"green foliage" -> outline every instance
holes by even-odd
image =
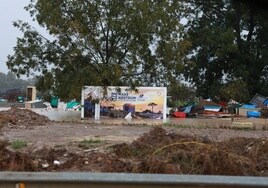
[[[236,101],[241,103],[245,103],[249,101],[250,98],[248,88],[246,83],[242,80],[235,80],[226,84],[222,87],[220,91],[221,99],[226,100],[224,101],[228,101],[231,99],[235,100]]]
[[[18,39],[14,54],[9,56],[7,64],[9,68],[18,75],[29,75],[34,72],[39,74],[38,88],[42,90],[50,90],[62,99],[67,99],[80,98],[80,92],[83,85],[100,85],[104,86],[117,85],[137,86],[164,85],[171,78],[181,73],[182,69],[182,57],[190,43],[180,41],[180,36],[181,26],[178,20],[180,6],[178,1],[149,1],[145,0],[137,1],[118,1],[114,0],[110,1],[102,0],[93,1],[87,0],[64,0],[60,1],[50,0],[32,0],[30,4],[26,9],[30,12],[32,17],[37,20],[39,24],[49,31],[52,39],[47,39],[27,24],[20,21],[15,22],[14,26],[19,28],[24,33],[23,37]]]
[[[93,148],[91,147],[96,147],[96,145],[98,145],[102,143],[102,141],[98,139],[95,140],[91,139],[90,140],[84,139],[83,141],[79,142],[78,146],[84,149]]]
[[[268,73],[265,70],[268,64],[268,44],[267,30],[268,32],[267,11],[261,1],[245,1],[239,0],[235,1],[227,0],[229,1],[214,0],[210,1],[188,0],[189,6],[185,6],[183,13],[189,22],[185,25],[185,31],[187,28],[187,38],[192,43],[191,48],[187,57],[185,67],[185,75],[190,82],[194,83],[197,89],[197,94],[205,98],[217,96],[220,93],[223,83],[235,80],[243,80],[247,86],[250,97],[259,92],[264,88]],[[245,100],[247,96],[243,96],[240,100]]]
[[[184,105],[188,104],[187,103],[195,100],[195,91],[193,88],[189,87],[186,86],[178,82],[173,82],[168,86],[168,90],[167,92],[170,97],[168,100],[168,106],[171,107],[176,107]]]
[[[16,141],[12,141],[11,144],[11,148],[16,149],[20,149],[27,146],[27,142],[22,140],[14,140]]]
[[[16,78],[16,76],[12,73],[10,72],[6,74],[0,72],[0,89],[5,89],[5,90],[17,88],[22,88],[28,86],[26,85],[30,85],[34,84],[34,80],[24,80]]]
[[[35,80],[34,79],[30,79],[26,80],[18,79],[14,74],[10,72],[6,74],[0,72],[0,98],[6,98],[4,99],[10,102],[20,101],[19,100],[18,98],[20,97],[20,100],[21,102],[26,95],[26,87],[30,85],[34,85],[35,84]]]
[[[94,1],[86,0],[32,0],[26,8],[34,19],[51,34],[48,40],[29,25],[21,21],[14,22],[14,26],[18,28],[23,32],[24,36],[18,39],[14,55],[9,55],[7,64],[10,70],[17,75],[30,75],[34,73],[38,73],[38,89],[43,92],[52,93],[64,100],[80,98],[80,92],[83,85],[100,85],[105,87],[110,85],[131,86],[169,86],[183,74],[188,81],[195,86],[197,95],[206,98],[219,96],[226,84],[235,80],[242,80],[246,85],[250,96],[260,93],[268,96],[267,82],[268,76],[267,72],[268,58],[268,13],[261,1],[217,0],[208,1],[194,0],[172,1],[149,1],[145,0],[135,1],[98,0]],[[188,21],[182,26],[179,21],[183,18]],[[245,100],[244,96],[240,100]]]

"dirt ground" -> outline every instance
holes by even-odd
[[[189,127],[166,124],[160,125],[125,125],[97,124],[86,122],[58,122],[50,121],[47,117],[39,115],[29,110],[14,108],[9,110],[0,112],[0,170],[5,171],[65,171],[80,172],[84,171],[101,172],[157,173],[172,174],[195,174],[268,176],[268,130],[231,129],[224,126],[207,127],[199,126]],[[15,146],[24,143],[24,146],[17,149]]]

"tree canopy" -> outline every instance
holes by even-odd
[[[226,88],[229,83],[240,79],[242,85],[246,86],[247,92],[242,92],[245,90],[240,87],[231,87],[242,95],[252,96],[259,92],[264,92],[264,95],[268,95],[266,82],[267,78],[268,52],[268,37],[267,33],[268,29],[267,10],[262,1],[223,0],[214,0],[210,1],[192,0],[186,0],[187,3],[183,12],[188,21],[185,27],[185,36],[192,42],[192,46],[189,52],[185,65],[185,76],[196,86],[198,95],[205,97],[213,97],[221,93],[222,87]],[[243,100],[247,102],[245,96],[242,96]]]
[[[23,37],[18,39],[14,55],[9,55],[7,65],[16,75],[30,74],[34,73],[39,75],[38,83],[39,89],[51,90],[63,99],[74,98],[78,98],[83,85],[102,85],[100,86],[119,85],[136,86],[165,85],[168,80],[182,72],[181,60],[183,51],[187,48],[187,44],[181,44],[180,37],[181,25],[178,18],[179,10],[179,5],[177,1],[151,1],[143,0],[137,1],[93,0],[32,0],[30,4],[26,9],[30,12],[32,17],[43,27],[47,29],[52,37],[49,39],[43,36],[26,23],[18,21],[13,24],[24,33]]]
[[[49,31],[51,37],[47,38],[43,36],[26,23],[20,21],[14,22],[14,26],[18,27],[25,35],[18,39],[14,54],[8,56],[7,64],[10,70],[18,75],[28,75],[33,73],[38,75],[37,89],[42,90],[52,90],[54,94],[63,99],[79,98],[82,85],[121,86],[168,86],[175,87],[174,82],[179,84],[181,75],[195,87],[197,95],[206,98],[220,98],[225,99],[233,97],[242,102],[247,101],[249,97],[259,93],[263,95],[268,95],[268,18],[267,10],[263,1],[244,0],[213,0],[209,1],[195,0],[172,1],[150,0],[133,0],[127,1],[105,0],[32,0],[26,8],[34,19],[43,27]]]

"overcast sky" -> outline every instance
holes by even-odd
[[[15,47],[17,37],[21,37],[23,35],[22,34],[18,29],[13,26],[13,21],[20,20],[22,20],[28,22],[32,25],[37,25],[32,22],[29,13],[25,10],[24,9],[25,6],[29,4],[30,0],[0,0],[1,4],[0,9],[0,21],[1,19],[0,26],[0,36],[1,40],[0,47],[0,72],[2,72],[7,73],[8,71],[6,64],[8,54],[13,54],[13,47]]]

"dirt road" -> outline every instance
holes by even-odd
[[[195,125],[191,124],[190,126],[171,123],[159,125],[154,124],[150,125],[141,124],[137,125],[126,124],[122,125],[118,124],[97,124],[89,121],[81,122],[56,122],[50,121],[45,117],[28,110],[14,109],[7,111],[0,112],[0,169],[11,171],[72,171],[115,172],[150,173],[181,174],[245,175],[268,176],[268,130],[231,129],[220,124],[214,126],[213,121],[208,124]],[[14,149],[14,143],[21,143],[22,141],[26,145],[18,149]]]
[[[122,125],[96,125],[84,123],[68,123],[52,122],[48,124],[41,126],[33,126],[27,129],[23,128],[11,128],[7,127],[3,128],[2,133],[0,139],[5,139],[11,141],[19,140],[23,140],[27,142],[28,146],[35,147],[40,147],[40,145],[47,146],[52,146],[66,144],[70,143],[70,142],[94,139],[99,139],[104,141],[108,144],[129,143],[133,141],[138,138],[145,133],[150,131],[150,130],[157,125]],[[223,141],[232,138],[240,137],[253,138],[268,138],[268,131],[260,130],[239,130],[229,129],[207,128],[193,128],[170,126],[162,126],[167,132],[172,133],[204,137],[216,141]]]

